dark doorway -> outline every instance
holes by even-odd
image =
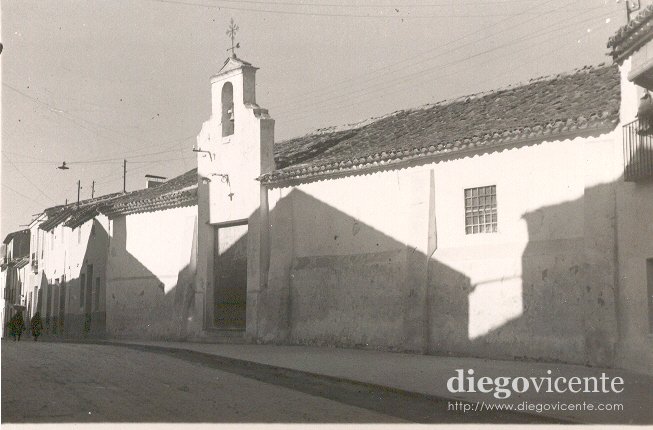
[[[215,227],[214,277],[214,323],[217,328],[226,329],[245,329],[247,278],[247,221],[237,222]]]
[[[653,258],[649,258],[646,262],[646,279],[648,298],[648,329],[650,334],[653,334]]]
[[[86,271],[86,280],[84,299],[84,324],[83,331],[85,334],[89,332],[91,328],[91,318],[92,294],[93,272],[93,265],[89,264]]]
[[[66,280],[64,275],[61,279],[60,289],[59,294],[59,331],[62,335],[64,332],[65,325],[64,320],[66,308]]]
[[[48,330],[51,331],[52,329],[51,325],[51,321],[53,313],[54,293],[54,286],[51,282],[47,287],[47,291],[46,314],[46,325]]]

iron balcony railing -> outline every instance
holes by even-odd
[[[624,180],[633,182],[653,178],[653,117],[646,117],[634,121],[623,126],[624,146]]]

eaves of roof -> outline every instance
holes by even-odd
[[[539,140],[567,138],[590,133],[606,132],[614,129],[619,120],[620,94],[620,76],[616,66],[600,67],[586,67],[573,73],[534,80],[524,85],[475,96],[461,98],[453,102],[432,105],[425,108],[403,111],[348,129],[328,129],[275,144],[275,160],[279,169],[258,178],[264,185],[277,186],[382,169],[395,169],[412,163],[512,145],[518,146]]]
[[[5,245],[10,243],[13,238],[22,234],[29,234],[29,229],[24,229],[18,231],[12,232],[7,235],[3,241],[3,242]]]
[[[169,209],[173,208],[197,205],[197,190],[198,182],[197,169],[193,169],[185,173],[160,184],[154,187],[135,191],[128,193],[113,201],[109,204],[99,208],[100,212],[112,218],[118,216]]]
[[[57,226],[61,224],[71,228],[75,228],[80,225],[99,214],[98,209],[113,200],[122,196],[122,193],[113,193],[102,196],[66,205],[46,209],[45,212],[48,218],[40,224],[39,228],[46,231],[50,231]]]

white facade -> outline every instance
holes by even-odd
[[[157,211],[118,216],[110,220],[110,247],[106,271],[107,280],[106,301],[107,335],[118,338],[138,338],[178,340],[198,335],[202,328],[202,296],[196,297],[195,287],[197,228],[197,205]]]
[[[108,218],[100,215],[73,229],[60,224],[43,234],[43,260],[39,262],[42,296],[41,314],[47,333],[54,334],[63,334],[77,336],[91,332],[100,336],[104,330],[105,289],[106,281],[105,277],[108,248]]]

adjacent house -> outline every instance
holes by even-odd
[[[76,336],[103,336],[105,332],[105,276],[108,247],[108,219],[98,211],[101,207],[122,194],[116,193],[66,205],[49,208],[45,210],[46,219],[40,223],[39,228],[43,233],[41,241],[42,257],[39,263],[39,270],[42,274],[40,287],[41,311],[46,332],[53,335]]]
[[[30,317],[24,313],[31,305],[31,298],[28,294],[28,285],[30,253],[30,231],[27,229],[9,233],[5,238],[3,242],[3,251],[1,267],[2,275],[0,279],[2,282],[3,296],[2,319],[3,324],[2,329],[3,337],[7,335],[6,330],[7,324],[13,315],[17,312],[23,312],[25,318]]]
[[[30,247],[29,270],[26,287],[29,305],[27,309],[27,313],[30,318],[39,310],[39,295],[41,291],[40,287],[43,282],[43,266],[38,263],[43,261],[43,255],[44,251],[43,242],[45,236],[45,232],[39,228],[41,224],[46,218],[45,213],[36,214],[28,226],[30,237]]]
[[[31,285],[38,300],[36,308],[42,313],[46,334],[67,337],[129,337],[178,339],[186,336],[184,323],[193,324],[193,316],[197,314],[196,320],[201,321],[201,312],[194,311],[194,276],[197,206],[197,170],[192,170],[168,181],[148,174],[147,188],[127,193],[116,193],[65,205],[48,208],[30,224],[33,248]]]
[[[622,85],[621,125],[617,139],[622,145],[623,172],[617,186],[616,196],[617,214],[615,230],[618,240],[617,249],[619,271],[614,286],[618,296],[619,337],[616,364],[622,367],[641,369],[651,372],[653,367],[653,104],[651,96],[653,89],[653,3],[636,15],[610,39],[608,45],[615,63],[619,65]]]
[[[106,268],[106,331],[108,336],[119,338],[164,339],[175,340],[198,336],[202,328],[203,302],[201,296],[196,296],[195,277],[197,230],[197,170],[193,169],[180,176],[161,183],[153,182],[152,187],[132,192],[113,200],[101,209],[102,215],[109,218],[108,234],[109,238]]]

